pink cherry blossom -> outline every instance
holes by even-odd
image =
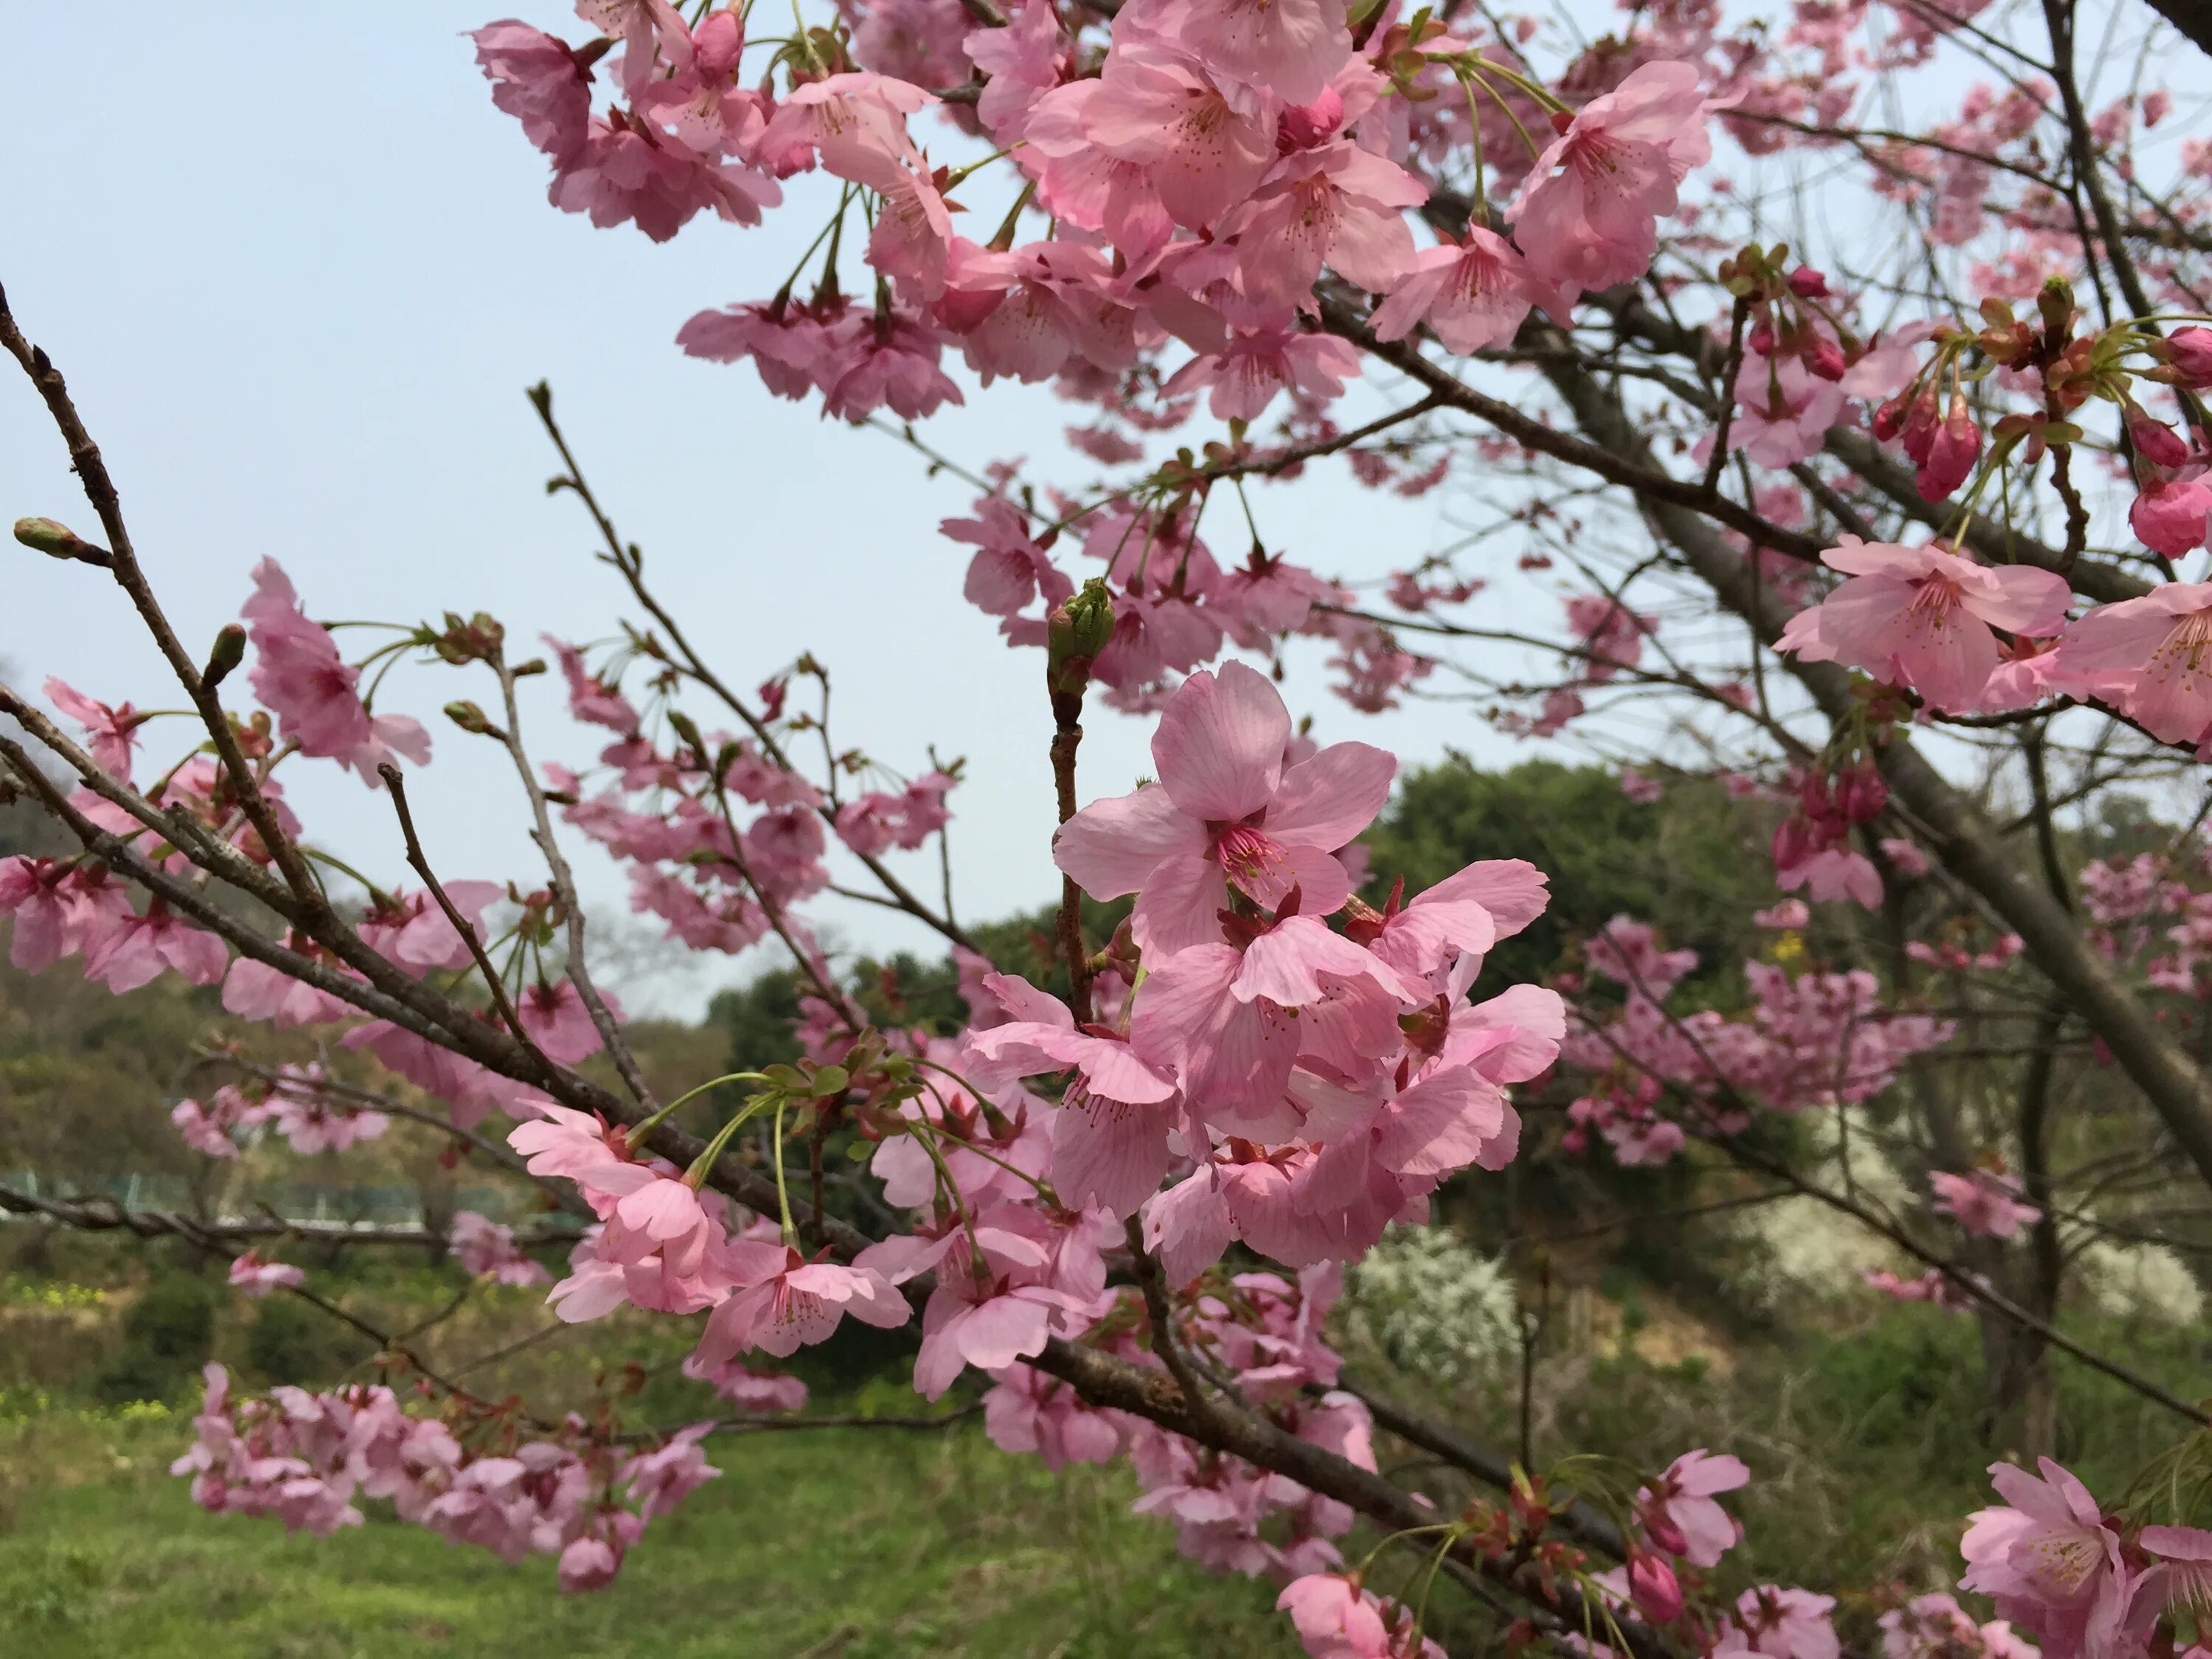
[[[573,165],[585,144],[591,109],[590,70],[579,65],[574,49],[560,40],[517,20],[497,21],[471,33],[483,73],[493,84],[493,101],[497,108],[518,118],[529,142],[550,157],[556,167]]]
[[[1678,185],[1711,155],[1698,67],[1686,62],[1655,62],[1635,68],[1616,88],[1586,105],[1537,159],[1507,214],[1531,270],[1544,282],[1595,290],[1642,276],[1656,249],[1656,220],[1676,211]]]
[[[1193,674],[1170,701],[1151,746],[1161,781],[1127,796],[1094,803],[1062,826],[1054,841],[1054,861],[1094,898],[1139,895],[1132,927],[1140,949],[1162,955],[1224,938],[1215,913],[1231,902],[1231,888],[1271,910],[1296,886],[1304,915],[1325,915],[1344,903],[1351,882],[1334,854],[1365,829],[1382,806],[1395,770],[1393,757],[1363,743],[1339,743],[1291,767],[1283,763],[1291,730],[1288,711],[1266,678],[1238,662]]]
[[[1378,292],[1394,288],[1413,262],[1414,248],[1402,210],[1426,200],[1428,186],[1395,165],[1341,139],[1317,149],[1296,152],[1277,163],[1256,194],[1222,218],[1217,234],[1237,240],[1244,291],[1254,299],[1289,307],[1305,297],[1324,264],[1358,288]]]
[[[491,1221],[475,1211],[462,1210],[453,1214],[448,1234],[448,1249],[468,1273],[514,1286],[547,1282],[550,1276],[541,1264],[521,1254],[515,1244],[512,1229]]]
[[[1533,307],[1541,307],[1558,321],[1570,320],[1572,296],[1535,278],[1519,252],[1486,228],[1470,225],[1464,243],[1443,242],[1417,253],[1408,271],[1395,283],[1370,319],[1376,337],[1386,342],[1401,339],[1424,322],[1449,351],[1466,356],[1510,340]]]
[[[1990,1465],[1990,1476],[2004,1505],[1976,1512],[1960,1547],[1968,1565],[1960,1588],[1992,1595],[1998,1614],[2038,1636],[2051,1659],[2105,1655],[2126,1620],[2128,1582],[2117,1534],[2106,1522],[2094,1497],[2071,1473],[2048,1458],[2039,1459],[2039,1476],[2006,1463]]]
[[[877,1270],[824,1261],[810,1261],[798,1251],[778,1245],[740,1243],[732,1249],[744,1253],[748,1265],[738,1272],[739,1286],[711,1316],[697,1351],[702,1364],[716,1365],[750,1348],[781,1358],[828,1339],[846,1315],[881,1328],[903,1325],[912,1314],[905,1297]]]
[[[1177,370],[1164,389],[1170,397],[1210,386],[1209,407],[1218,419],[1255,420],[1279,392],[1290,388],[1316,397],[1334,398],[1342,393],[1345,382],[1360,374],[1361,360],[1355,348],[1336,337],[1275,326],[1239,333],[1221,350],[1202,353]]]
[[[798,165],[811,166],[815,156],[824,169],[842,178],[866,184],[919,158],[906,129],[906,117],[937,100],[932,93],[893,77],[863,71],[835,75],[793,88],[777,106],[757,144],[758,154],[776,159],[795,151],[805,157]],[[779,164],[778,172],[794,170]]]
[[[2071,593],[2064,577],[2030,566],[1988,567],[1932,548],[1866,543],[1846,534],[1838,546],[1823,552],[1823,562],[1850,577],[1819,605],[1793,617],[1778,647],[1809,661],[1846,661],[1916,691],[1934,708],[1955,712],[1972,711],[2001,658],[1992,628],[2044,635],[2059,631]]]
[[[250,1299],[261,1299],[276,1289],[304,1284],[304,1273],[297,1267],[262,1260],[251,1249],[233,1259],[228,1270],[229,1285]]]
[[[42,688],[48,701],[85,730],[93,760],[118,781],[130,781],[133,757],[138,743],[137,731],[146,717],[138,714],[129,702],[113,707],[82,695],[60,678],[49,677]]]
[[[1297,106],[1313,102],[1347,62],[1352,45],[1344,0],[1143,0],[1129,8],[1132,25],[1170,33],[1195,58],[1249,88]]]
[[[1749,1480],[1749,1471],[1739,1459],[1725,1454],[1716,1455],[1699,1449],[1685,1454],[1669,1465],[1655,1486],[1639,1489],[1637,1498],[1638,1515],[1652,1543],[1700,1568],[1711,1568],[1737,1540],[1737,1525],[1714,1499],[1717,1494],[1742,1487]]]
[[[1133,164],[1142,172],[1176,222],[1194,230],[1204,229],[1253,192],[1277,159],[1273,118],[1240,112],[1221,88],[1188,58],[1150,46],[1134,46],[1116,53],[1081,110],[1084,132],[1105,156]]]
[[[1980,1170],[1964,1176],[1943,1170],[1931,1170],[1928,1176],[1937,1210],[1952,1217],[1968,1233],[2002,1239],[2015,1237],[2022,1226],[2038,1220],[2042,1212],[2017,1200],[2018,1181]]]
[[[276,560],[264,558],[254,568],[255,594],[241,610],[257,658],[250,678],[256,696],[277,716],[278,733],[308,756],[336,759],[375,788],[382,787],[375,768],[397,754],[423,765],[430,759],[430,738],[419,723],[405,716],[371,716],[357,693],[359,670],[343,662],[331,634],[303,616],[295,590]]]
[[[2052,659],[2049,677],[2056,685],[2084,690],[2119,708],[2164,742],[2195,744],[2212,725],[2212,583],[2168,583],[2155,587],[2141,598],[2095,607],[2068,629]]]
[[[1390,1644],[1380,1603],[1354,1582],[1334,1572],[1299,1577],[1284,1588],[1275,1606],[1289,1613],[1310,1659],[1389,1659]]]
[[[2130,512],[2130,526],[2147,547],[2171,559],[2178,559],[2205,544],[2212,510],[2212,480],[2199,474],[2186,473],[2154,478],[2142,489]]]
[[[162,901],[155,899],[143,914],[128,917],[86,956],[86,977],[119,994],[151,982],[172,968],[193,985],[212,985],[223,980],[230,957],[222,939],[173,915]]]
[[[804,1381],[790,1375],[759,1371],[734,1358],[713,1366],[703,1363],[696,1352],[687,1358],[682,1368],[684,1375],[708,1383],[719,1395],[744,1413],[764,1414],[794,1413],[805,1407],[810,1393]]]

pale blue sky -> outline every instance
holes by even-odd
[[[519,635],[605,636],[621,597],[574,501],[542,493],[551,460],[521,388],[546,377],[592,482],[704,647],[744,686],[813,649],[836,676],[839,739],[913,773],[930,744],[970,759],[952,847],[963,914],[994,916],[1052,896],[1048,724],[1036,654],[1008,653],[957,591],[965,555],[933,530],[973,495],[890,441],[768,398],[750,370],[686,360],[672,336],[696,309],[772,292],[822,221],[795,206],[753,232],[702,220],[659,247],[629,228],[602,232],[545,204],[545,164],[491,103],[461,33],[497,14],[496,0],[416,0],[395,8],[131,3],[114,8],[38,7],[15,20],[12,143],[0,155],[0,276],[21,324],[61,364],[119,483],[140,554],[185,640],[201,643],[235,615],[258,557],[277,556],[319,618],[493,611]],[[59,672],[91,695],[171,707],[178,701],[118,592],[96,573],[20,551],[0,583],[0,658],[28,689]],[[400,671],[382,702],[430,718],[441,755],[414,791],[432,854],[445,875],[535,878],[516,787],[434,710],[485,687],[449,670]],[[1352,579],[1375,575],[1448,538],[1442,499],[1408,503],[1357,489],[1334,462],[1307,483],[1260,493],[1261,526],[1282,550]],[[1072,411],[1042,392],[1002,386],[926,424],[931,441],[968,462],[1025,453],[1065,482],[1092,476],[1059,441]],[[0,387],[0,511],[94,526],[37,401],[20,380]],[[1421,761],[1452,744],[1503,760],[1521,753],[1459,708],[1417,708],[1377,720],[1350,711],[1308,671],[1286,689],[1325,739],[1359,736]],[[386,873],[400,866],[385,801],[320,763],[289,783],[314,834],[343,854]],[[1143,723],[1100,714],[1085,753],[1085,793],[1117,793],[1148,768]],[[841,939],[876,947],[927,941],[898,917],[843,904],[827,911]],[[599,738],[570,726],[548,690],[530,715],[544,757],[588,760]],[[610,862],[580,860],[588,899],[619,912],[627,888]],[[1237,557],[1243,538],[1224,514],[1211,525],[1217,552]]]

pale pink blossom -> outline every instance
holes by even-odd
[[[1476,224],[1468,228],[1464,243],[1447,241],[1418,252],[1407,271],[1394,283],[1370,320],[1378,340],[1401,340],[1424,322],[1449,351],[1464,356],[1504,343],[1514,336],[1533,307],[1540,307],[1559,321],[1571,320],[1572,296],[1535,279],[1518,250],[1490,230]]]
[[[1935,1208],[1952,1217],[1967,1233],[2007,1240],[2017,1236],[2021,1227],[2039,1218],[2041,1211],[2018,1200],[2019,1183],[2015,1179],[1980,1170],[1964,1176],[1939,1170],[1929,1172],[1929,1182],[1935,1195]]]
[[[1330,399],[1342,394],[1345,382],[1360,374],[1362,362],[1356,349],[1337,337],[1273,326],[1237,334],[1224,348],[1196,356],[1170,378],[1164,390],[1170,397],[1210,387],[1209,407],[1218,419],[1255,420],[1281,391],[1290,390]]]
[[[1656,249],[1656,221],[1676,211],[1680,181],[1711,156],[1698,68],[1687,62],[1654,62],[1638,66],[1616,88],[1586,105],[1534,162],[1507,214],[1532,271],[1547,283],[1596,290],[1642,276]]]
[[[1957,713],[1974,710],[2001,657],[1993,627],[2020,634],[2048,635],[2061,629],[2072,593],[2065,579],[2052,572],[2022,565],[1991,568],[1931,548],[1870,543],[1846,534],[1838,546],[1823,552],[1823,562],[1850,577],[1818,605],[1793,617],[1778,647],[1809,661],[1845,661],[1916,691],[1933,708]]]
[[[42,689],[47,700],[85,730],[92,758],[101,769],[120,781],[130,781],[133,756],[138,743],[137,730],[148,717],[138,713],[128,701],[112,707],[82,694],[58,678],[48,678]]]
[[[307,756],[334,758],[375,787],[382,787],[375,768],[397,755],[425,765],[430,757],[430,738],[419,723],[405,716],[372,716],[358,694],[359,670],[343,662],[330,632],[305,617],[292,585],[274,559],[264,558],[253,569],[255,592],[242,609],[257,658],[250,677],[256,697],[277,717],[278,733]]]
[[[2095,607],[2069,628],[2052,658],[2049,674],[2053,684],[2102,698],[2142,724],[2162,742],[2195,744],[2212,725],[2212,583],[2170,583],[2155,586],[2143,597]]]
[[[261,1299],[277,1288],[295,1286],[304,1283],[304,1273],[298,1267],[262,1260],[251,1249],[233,1259],[228,1272],[229,1285],[250,1299]]]
[[[912,1314],[905,1297],[878,1270],[825,1261],[810,1261],[797,1250],[778,1244],[741,1243],[730,1247],[744,1262],[735,1270],[739,1286],[711,1316],[696,1352],[702,1364],[716,1365],[750,1348],[781,1358],[826,1340],[847,1315],[882,1329],[904,1325]]]
[[[1263,675],[1232,661],[1216,672],[1200,671],[1184,683],[1167,705],[1151,748],[1161,782],[1119,799],[1095,802],[1062,826],[1054,839],[1054,861],[1095,898],[1139,895],[1132,927],[1140,949],[1162,955],[1224,937],[1215,913],[1230,903],[1230,887],[1271,910],[1297,888],[1304,915],[1326,915],[1342,905],[1351,881],[1334,854],[1364,830],[1382,807],[1395,769],[1392,757],[1362,743],[1337,743],[1292,767],[1283,763],[1291,722],[1280,696]]]

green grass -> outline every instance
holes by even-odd
[[[187,1431],[182,1423],[95,1421],[59,1414],[6,1430],[5,1469],[33,1468],[40,1484],[0,1498],[0,1645],[12,1659],[325,1659],[597,1655],[835,1659],[1255,1659],[1297,1651],[1265,1585],[1204,1573],[1177,1559],[1171,1528],[1126,1513],[1133,1489],[1125,1471],[1048,1474],[1034,1460],[1000,1455],[973,1426],[954,1434],[829,1431],[745,1437],[717,1445],[722,1475],[653,1528],[612,1588],[592,1595],[561,1598],[550,1560],[510,1568],[493,1556],[386,1520],[328,1540],[287,1536],[276,1522],[204,1515],[162,1467]]]

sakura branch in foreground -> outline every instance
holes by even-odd
[[[696,356],[751,363],[769,392],[845,421],[896,428],[984,493],[941,528],[1011,649],[1042,653],[1058,810],[1051,986],[994,963],[955,919],[946,837],[966,779],[933,753],[905,773],[830,736],[830,665],[806,654],[749,693],[650,584],[556,422],[544,386],[531,393],[562,471],[642,615],[611,650],[520,658],[500,618],[398,623],[359,660],[270,559],[253,569],[240,621],[198,658],[175,635],[95,447],[46,356],[0,310],[0,337],[44,399],[88,492],[105,546],[45,517],[17,527],[24,544],[124,588],[191,703],[187,728],[55,681],[0,741],[67,850],[0,860],[13,960],[118,991],[170,975],[219,985],[232,1016],[316,1036],[313,1066],[229,1056],[239,1079],[173,1109],[198,1153],[235,1160],[242,1143],[340,1152],[398,1117],[445,1121],[452,1154],[512,1158],[589,1222],[549,1298],[566,1324],[635,1309],[693,1345],[687,1374],[766,1424],[805,1401],[770,1363],[830,1340],[848,1318],[912,1342],[916,1392],[1052,1467],[1124,1460],[1185,1553],[1265,1577],[1320,1659],[1439,1652],[1440,1577],[1468,1589],[1510,1646],[1835,1659],[1837,1597],[1752,1579],[1719,1498],[1752,1478],[1733,1455],[1686,1451],[1663,1470],[1572,1454],[1547,1473],[1345,1386],[1328,1325],[1343,1271],[1448,1184],[1477,1191],[1532,1149],[1631,1168],[1696,1161],[1698,1148],[1809,1195],[1931,1267],[1879,1288],[1969,1305],[2034,1379],[2055,1349],[2202,1423],[2202,1410],[2060,1328],[2068,1248],[2130,1223],[2063,1117],[2125,1118],[2179,1182],[2212,1180],[2209,869],[2196,823],[2131,864],[2081,854],[2093,809],[2126,786],[2185,780],[2212,735],[2212,586],[2178,580],[2212,522],[2205,191],[2212,149],[2188,141],[2177,161],[2136,137],[2179,118],[2168,92],[2086,90],[2055,3],[2039,21],[1942,7],[1808,2],[1780,17],[1663,7],[1590,46],[1536,19],[1334,0],[860,0],[770,37],[738,9],[582,0],[593,40],[572,46],[523,21],[471,37],[494,101],[549,160],[550,202],[659,240],[707,219],[756,226],[785,187],[830,217],[770,297],[700,312],[676,342]],[[1553,893],[1510,846],[1410,892],[1362,840],[1386,808],[1397,762],[1356,741],[1319,744],[1285,702],[1294,641],[1326,644],[1337,693],[1355,710],[1432,697],[1455,679],[1501,730],[1609,758],[1630,804],[1662,811],[1680,790],[1761,815],[1765,899],[1733,1008],[1698,952],[1626,915],[1582,930],[1553,984],[1503,983],[1491,960],[1554,920]],[[613,1396],[557,1422],[480,1400],[378,1334],[390,1382],[234,1401],[219,1373],[181,1468],[204,1505],[332,1533],[359,1501],[497,1552],[557,1553],[566,1588],[606,1582],[650,1523],[711,1474],[701,1443],[623,1423]],[[1999,1463],[1958,1588],[1998,1599],[1978,1626],[1946,1591],[1894,1607],[1878,1628],[1886,1655],[2018,1658],[2021,1624],[2061,1659],[2145,1659],[2199,1640],[2201,1433],[2108,1510],[2047,1462],[2041,1480]],[[692,951],[735,957],[770,941],[796,964],[799,1058],[697,1079],[664,1102],[648,1084],[617,1000],[601,991],[567,837],[584,837],[625,872],[633,906]],[[433,751],[420,725],[376,708],[386,672],[469,678],[440,746],[482,743],[518,789],[541,869],[453,879],[409,804]],[[1483,516],[1455,547],[1325,574],[1273,544],[1270,486],[1344,458],[1354,480],[1419,497],[1448,483]],[[840,873],[952,945],[965,1018],[956,1030],[879,1019],[817,931]],[[946,460],[911,424],[1001,378],[1081,404],[1082,483]],[[231,1270],[240,1293],[314,1295],[284,1233],[9,1194],[64,1224],[250,1243]],[[325,762],[386,797],[389,884],[340,863],[295,816],[286,784]],[[1960,1234],[1956,1261],[1852,1192],[1851,1135],[1880,1125],[1912,1170],[1919,1220]],[[1151,722],[1153,781],[1104,795],[1081,776],[1083,719],[1123,714]],[[1377,1421],[1498,1497],[1448,1510],[1381,1469]],[[483,1216],[450,1247],[471,1276],[527,1282],[538,1264]],[[609,740],[563,764],[537,748],[541,680]],[[1926,131],[1871,126],[1857,112],[1984,76]],[[1812,212],[1792,161],[1848,155]],[[831,1204],[833,1158],[865,1164],[867,1200]],[[1156,436],[1211,417],[1219,434],[1163,453]],[[942,899],[902,862],[935,842]],[[1200,532],[1249,536],[1242,562],[1218,559]]]

